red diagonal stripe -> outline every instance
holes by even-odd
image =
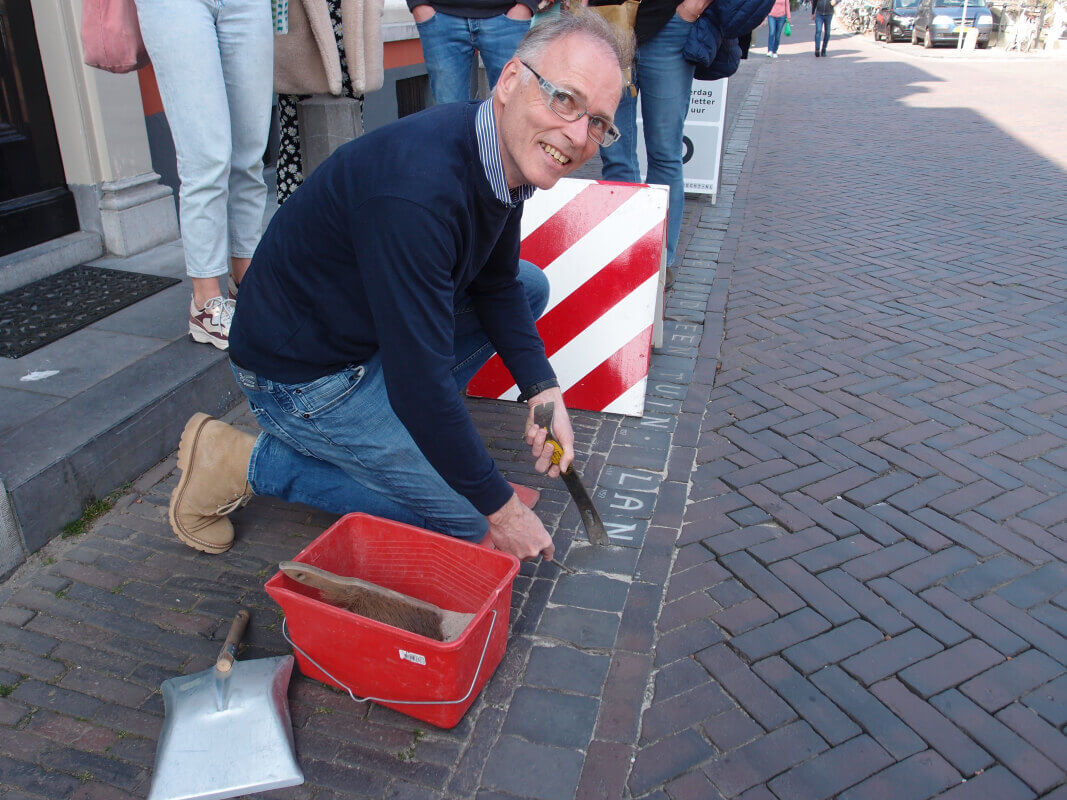
[[[647,375],[651,348],[652,328],[651,324],[618,351],[564,392],[564,399],[567,407],[591,410],[602,410]]]
[[[641,238],[554,307],[539,320],[538,328],[545,343],[547,355],[551,356],[649,279],[658,273],[662,238],[662,225],[657,225],[653,230]]]
[[[476,373],[468,384],[467,391],[469,395],[492,398],[498,398],[514,385],[514,380],[498,354],[494,353],[483,367]]]
[[[584,189],[527,236],[521,243],[521,257],[544,268],[591,231],[627,200],[646,187],[632,184],[594,184]]]
[[[658,271],[663,227],[661,223],[628,248],[538,320],[537,326],[546,347],[546,354],[550,357]],[[499,397],[513,385],[514,381],[499,355],[494,354],[469,384],[469,392],[478,396]]]

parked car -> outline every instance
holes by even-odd
[[[911,42],[916,45],[920,40],[927,49],[937,44],[947,43],[956,44],[962,31],[965,36],[968,28],[977,28],[977,47],[983,48],[987,47],[993,25],[992,15],[984,0],[920,0],[914,24],[911,31]]]
[[[914,23],[920,0],[883,0],[881,6],[875,16],[873,27],[875,41],[881,39],[888,42],[909,40]]]

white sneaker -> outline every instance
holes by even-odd
[[[220,296],[210,299],[201,310],[196,307],[195,299],[191,299],[190,309],[189,332],[194,341],[213,345],[220,350],[226,350],[228,346],[228,337],[233,315],[235,308],[235,301],[228,299],[224,299]]]

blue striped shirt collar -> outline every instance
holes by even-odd
[[[482,103],[476,114],[476,133],[480,158],[485,173],[494,194],[502,204],[513,207],[531,197],[537,187],[525,184],[513,190],[508,187],[500,154],[496,132],[495,117],[492,105],[492,97]]]

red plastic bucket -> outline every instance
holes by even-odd
[[[356,699],[369,699],[441,728],[455,727],[503,657],[507,639],[512,583],[520,564],[514,556],[407,525],[363,514],[348,514],[335,523],[293,559],[345,576],[357,577],[457,612],[474,613],[471,623],[455,641],[440,642],[372,620],[322,602],[318,592],[277,572],[266,584],[267,593],[282,607],[300,670],[304,675],[348,691]]]

